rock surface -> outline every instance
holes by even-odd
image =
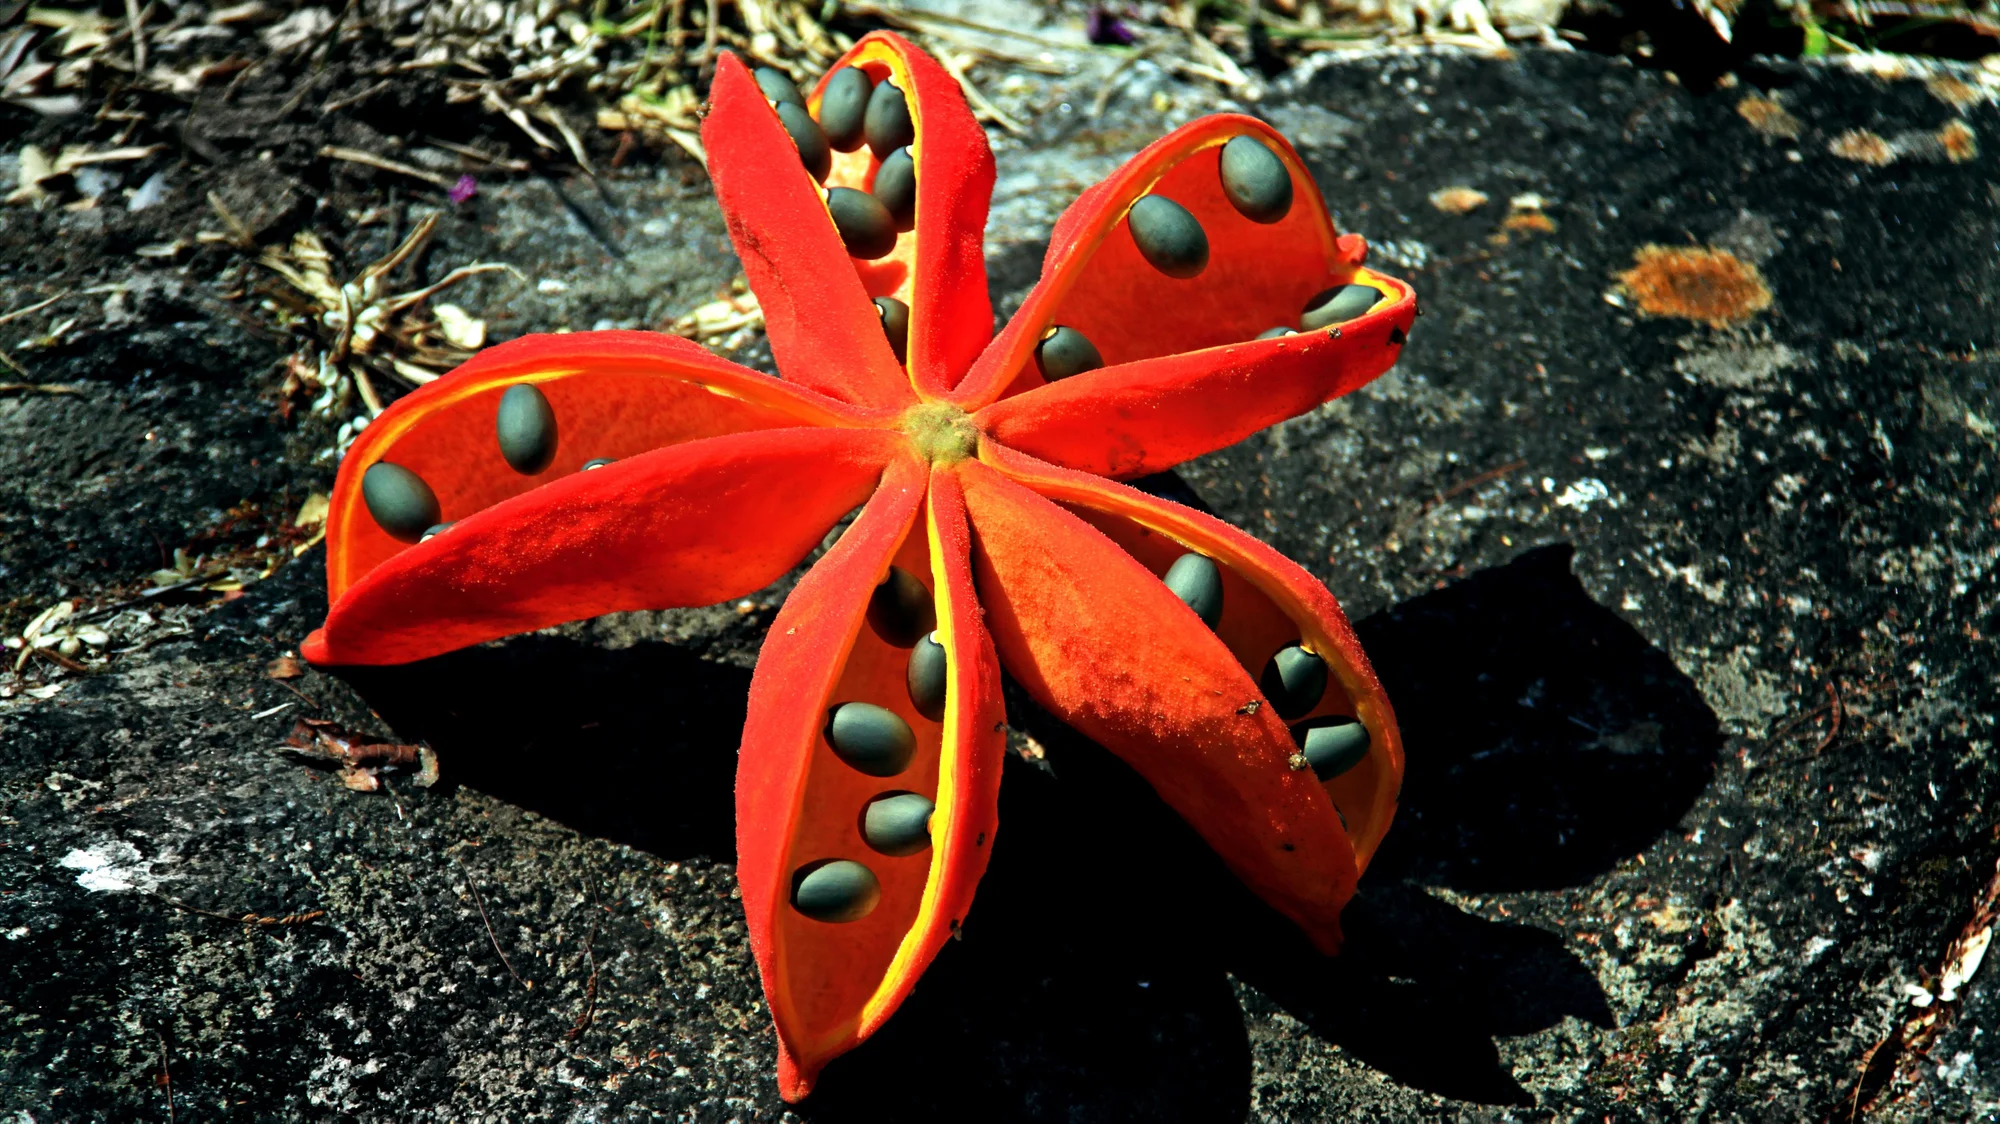
[[[793,1109],[775,1098],[774,1053],[732,880],[732,756],[758,640],[787,583],[735,605],[601,619],[365,676],[266,677],[326,611],[317,549],[223,602],[200,590],[119,611],[109,667],[0,702],[0,1104],[35,1120],[168,1118],[357,1119],[1806,1120],[1846,1111],[1858,1087],[1878,1120],[1993,1119],[2000,1110],[2000,997],[1980,975],[1922,1059],[1868,1062],[1934,975],[1994,870],[2000,499],[1995,337],[2000,201],[1989,155],[1958,162],[1920,140],[1961,116],[1983,138],[2000,125],[1989,101],[1957,111],[1921,84],[1828,67],[1774,70],[1705,96],[1597,56],[1527,53],[1510,60],[1405,54],[1333,62],[1280,84],[1255,106],[1299,141],[1338,217],[1423,294],[1425,311],[1398,370],[1358,393],[1180,470],[1194,497],[1312,568],[1353,615],[1404,722],[1410,764],[1399,821],[1349,913],[1349,951],[1322,961],[1252,900],[1129,772],[1020,702],[994,860],[971,918],[891,1024]],[[35,363],[82,395],[0,397],[0,621],[11,633],[58,595],[113,602],[180,544],[267,540],[331,472],[326,427],[272,411],[282,341],[230,308],[222,271],[127,268],[122,299]],[[733,270],[706,188],[655,168],[565,189],[601,243],[537,179],[493,187],[446,227],[433,261],[510,260],[529,283],[486,276],[461,299],[498,333],[666,319],[724,286]],[[1087,82],[1028,76],[1008,95],[1033,135],[995,140],[1002,177],[988,254],[1003,315],[1033,280],[1052,218],[1075,192],[1155,135],[1213,104],[1139,65],[1094,116]],[[1646,244],[1720,248],[1760,272],[1770,305],[1725,325],[1640,311],[1645,278],[1619,286]],[[301,714],[437,747],[444,783],[363,794],[273,748]],[[1886,168],[1835,156],[1836,138],[1859,127],[1901,140]],[[1460,214],[1430,202],[1450,186],[1489,197]],[[1782,104],[1790,130],[1741,107],[1752,96]]]

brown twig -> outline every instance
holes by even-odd
[[[81,388],[59,384],[0,382],[0,394],[9,393],[40,393],[54,395],[80,395],[84,393]]]
[[[1843,708],[1840,697],[1833,682],[1829,680],[1824,685],[1829,698],[1828,706],[1831,712],[1831,723],[1830,728],[1824,739],[1813,750],[1815,757],[1835,742],[1839,734],[1842,722]]]
[[[175,1111],[167,1047],[162,1030],[154,1026],[155,1035],[159,1045],[162,1068],[162,1083],[166,1094],[169,1124],[175,1124]]]
[[[1456,483],[1424,504],[1419,513],[1419,519],[1447,501],[1456,496],[1490,483],[1526,466],[1526,459],[1511,462]]]
[[[150,895],[175,908],[194,914],[249,926],[268,927],[280,927],[304,924],[326,916],[326,910],[314,910],[292,913],[280,916],[267,916],[249,912],[239,916],[194,906],[156,891],[147,891]]]
[[[532,990],[532,983],[523,979],[516,970],[502,948],[471,873],[462,861],[453,855],[453,859],[465,876],[468,888],[484,924],[492,946],[512,977],[526,989]]]
[[[593,1020],[599,980],[599,970],[594,955],[594,940],[597,933],[597,924],[595,921],[584,943],[584,950],[590,970],[585,990],[584,1005],[566,1036],[567,1040],[573,1043],[577,1041]]]

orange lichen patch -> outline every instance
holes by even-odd
[[[1801,123],[1778,102],[1770,98],[1754,94],[1744,98],[1737,104],[1736,111],[1758,133],[1774,138],[1797,138],[1803,129]]]
[[[1502,228],[1508,231],[1526,233],[1554,233],[1557,225],[1540,210],[1523,210],[1510,213],[1501,223]]]
[[[1934,136],[1947,159],[1954,163],[1963,163],[1974,158],[1979,154],[1974,130],[1962,120],[1954,120],[1944,125]]]
[[[1745,320],[1770,306],[1773,296],[1757,268],[1725,251],[1710,248],[1672,247],[1650,244],[1635,251],[1635,267],[1619,275],[1621,286],[1636,302],[1642,314],[1700,320],[1717,327]]]
[[[1430,203],[1439,211],[1454,215],[1463,215],[1486,204],[1490,198],[1487,194],[1467,186],[1450,186],[1432,193],[1429,197]]]
[[[1828,151],[1839,157],[1879,167],[1888,165],[1895,161],[1898,154],[1894,146],[1877,134],[1870,131],[1857,129],[1843,132],[1830,143]]]

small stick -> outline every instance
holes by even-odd
[[[32,383],[20,383],[8,382],[0,384],[0,394],[9,393],[40,393],[54,395],[80,395],[84,393],[82,388],[60,384]],[[4,352],[0,352],[0,361],[6,361],[11,368],[13,362],[4,359]]]
[[[125,9],[133,45],[133,64],[135,74],[143,76],[147,65],[147,52],[143,26],[143,14],[137,0],[125,0]],[[171,1096],[169,1104],[171,1119]]]
[[[454,854],[453,859],[465,875],[468,887],[483,921],[493,947],[512,977],[527,989],[532,989],[532,984],[522,978],[514,968],[501,946],[470,871]]]
[[[376,168],[419,179],[446,190],[452,188],[455,182],[439,175],[362,150],[331,145],[327,145],[318,151],[321,156]]]
[[[46,308],[67,297],[74,290],[66,289],[54,296],[16,310],[0,315],[0,325]]]
[[[1813,751],[1815,756],[1830,746],[1838,737],[1842,720],[1843,707],[1838,693],[1833,683],[1829,681],[1824,684],[1828,695],[1831,712],[1831,726],[1826,736]]]
[[[156,1025],[154,1029],[159,1046],[162,1069],[162,1078],[167,1100],[169,1124],[174,1124],[175,1112],[167,1047],[162,1033]],[[129,6],[133,0],[127,0]]]

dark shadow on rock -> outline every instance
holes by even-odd
[[[703,855],[726,861],[734,857],[734,776],[750,673],[656,642],[611,651],[562,638],[526,636],[393,668],[344,668],[340,673],[402,738],[428,740],[438,753],[443,777],[548,817],[577,830],[672,859]]]
[[[1360,622],[1357,631],[1396,709],[1406,751],[1406,774],[1397,818],[1371,871],[1375,877],[1401,878],[1468,891],[1547,889],[1581,884],[1641,851],[1680,820],[1711,779],[1722,734],[1693,682],[1622,619],[1590,598],[1570,570],[1571,547],[1547,546]]]

